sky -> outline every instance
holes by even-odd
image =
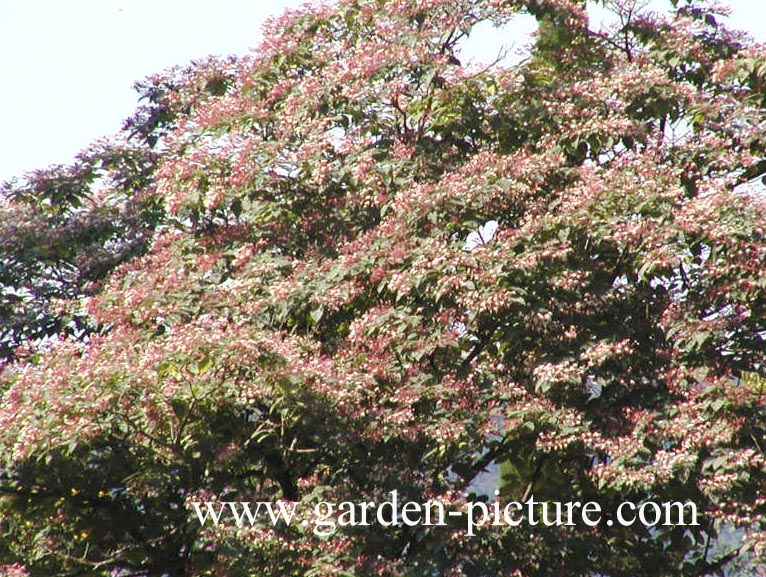
[[[258,43],[262,24],[267,17],[279,15],[285,8],[301,6],[301,0],[0,0],[0,182],[34,169],[57,163],[67,163],[92,141],[118,131],[124,119],[131,115],[137,104],[137,93],[131,89],[134,82],[173,65],[182,64],[210,55],[243,54]],[[733,0],[730,26],[747,30],[759,41],[766,41],[766,3],[762,0]],[[508,45],[509,33],[484,29],[476,32],[466,46],[466,54],[476,59],[492,59],[503,45]],[[521,49],[532,26],[521,19],[515,24],[509,49]]]

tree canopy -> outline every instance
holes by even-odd
[[[766,199],[748,186],[766,175],[766,48],[723,25],[720,7],[697,0],[673,0],[666,14],[642,11],[634,0],[605,0],[619,24],[602,30],[592,25],[580,0],[345,0],[286,13],[266,26],[263,43],[249,56],[206,60],[152,77],[138,86],[146,101],[119,136],[85,151],[72,166],[39,171],[3,187],[0,218],[0,548],[0,569],[11,575],[166,576],[602,576],[759,574],[766,549],[766,273]],[[482,526],[471,537],[457,521],[442,526],[344,527],[319,537],[310,523],[201,526],[189,504],[204,501],[291,501],[309,510],[319,501],[384,501],[393,489],[409,501],[437,500],[457,509],[478,498],[471,483],[491,465],[500,465],[503,498],[595,502],[612,512],[620,502],[693,501],[700,510],[699,526]],[[529,56],[517,65],[461,63],[460,44],[480,22],[502,26],[523,12],[541,24]]]

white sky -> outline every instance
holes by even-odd
[[[175,64],[184,64],[210,54],[244,53],[259,41],[261,25],[265,18],[302,4],[299,0],[0,0],[0,156],[0,181],[55,163],[66,163],[93,140],[118,131],[124,118],[130,116],[137,103],[133,82]],[[766,3],[762,0],[732,0],[734,11],[730,24],[747,30],[761,41],[766,40]],[[471,39],[469,53],[492,59],[508,36],[483,29]],[[523,34],[529,27],[520,22],[516,49],[525,41]]]

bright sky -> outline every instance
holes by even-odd
[[[133,82],[175,64],[184,64],[210,54],[244,53],[259,41],[261,25],[266,17],[279,14],[287,7],[298,7],[303,0],[109,0],[0,0],[0,177],[0,181],[54,163],[67,163],[80,150],[97,138],[116,132],[135,108],[137,95],[132,89]],[[734,11],[731,24],[749,31],[761,41],[766,39],[766,3],[761,0],[732,0]],[[471,40],[471,53],[495,56],[501,42],[507,42],[508,38],[485,30]],[[520,47],[526,39],[518,38],[516,48]]]

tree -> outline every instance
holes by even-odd
[[[0,407],[2,558],[14,571],[36,575],[609,575],[707,575],[756,568],[766,546],[763,377],[766,328],[766,226],[763,198],[741,190],[766,172],[763,142],[766,51],[718,23],[719,12],[699,1],[675,2],[668,17],[639,13],[631,2],[608,2],[622,18],[619,30],[591,30],[582,2],[565,0],[349,0],[334,6],[308,7],[272,22],[255,56],[199,66],[149,84],[150,105],[127,129],[149,140],[159,158],[136,193],[157,195],[164,208],[146,253],[111,266],[98,291],[69,293],[62,309],[81,311],[92,331],[26,343],[37,351],[4,368]],[[693,501],[701,512],[698,526],[483,526],[467,537],[464,524],[341,527],[321,537],[309,512],[320,501],[384,502],[395,489],[402,499],[464,508],[473,479],[492,462],[503,464],[503,498],[597,501],[610,512],[621,502]],[[501,25],[525,10],[541,20],[541,36],[529,59],[514,67],[473,68],[460,64],[459,43],[481,21]],[[300,522],[200,527],[191,503],[208,500],[250,502],[280,500],[299,503]],[[35,256],[19,269],[49,271],[51,266]]]
[[[178,117],[209,95],[218,93],[226,78],[227,61],[210,58],[185,69],[175,68],[136,84],[135,88],[146,102],[124,124],[123,130],[115,137],[95,143],[79,154],[71,166],[55,166],[27,174],[22,180],[3,183],[0,189],[0,296],[0,369],[14,358],[22,345],[63,334],[83,340],[92,330],[87,317],[63,303],[98,291],[99,283],[118,265],[146,251],[153,232],[165,216],[161,201],[153,191],[153,175],[160,155],[157,146],[173,127]]]

